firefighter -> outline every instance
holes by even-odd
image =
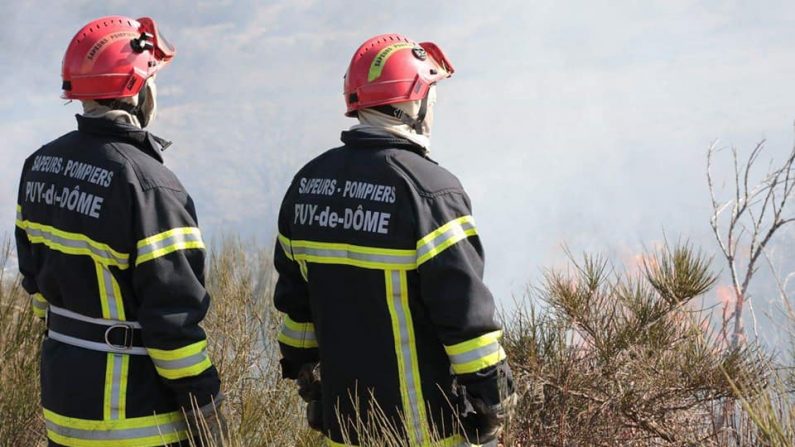
[[[330,446],[357,445],[364,433],[414,446],[451,446],[496,443],[513,395],[513,381],[500,340],[501,330],[495,319],[494,299],[483,282],[483,250],[471,212],[470,200],[456,177],[428,157],[436,83],[452,75],[454,69],[439,47],[432,43],[417,43],[397,33],[371,37],[355,51],[343,83],[348,117],[358,117],[359,123],[341,135],[343,146],[327,151],[304,166],[293,179],[280,208],[275,263],[279,276],[274,295],[275,307],[286,315],[279,339],[283,377],[297,380],[300,394],[307,402],[308,425],[323,432]]]
[[[151,123],[156,111],[155,76],[176,54],[152,19],[114,16],[95,19],[77,32],[66,50],[62,65],[63,98],[81,101],[85,112],[77,117],[77,129],[43,146],[25,161],[20,181],[15,234],[24,289],[31,294],[34,314],[46,320],[47,330],[41,353],[41,398],[50,446],[136,446],[187,445],[189,436],[197,435],[195,421],[204,418],[216,438],[223,421],[215,407],[221,398],[219,376],[208,355],[206,335],[200,326],[211,301],[204,284],[204,248],[192,200],[175,175],[163,165],[161,153],[170,143],[142,129]]]

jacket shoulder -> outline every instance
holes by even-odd
[[[425,196],[435,196],[449,193],[464,192],[463,187],[457,177],[448,170],[429,159],[411,151],[401,150],[391,151],[387,158],[388,163],[414,187],[418,194]]]
[[[184,187],[174,173],[162,163],[133,145],[128,143],[120,142],[109,143],[115,152],[126,161],[127,167],[133,172],[141,187],[144,191],[156,188],[164,188],[184,192]]]
[[[325,151],[309,161],[302,166],[293,177],[293,183],[297,179],[306,176],[312,176],[326,171],[330,168],[336,165],[338,160],[342,154],[343,147],[336,147]]]

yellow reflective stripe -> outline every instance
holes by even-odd
[[[299,241],[291,241],[292,252],[295,260],[327,264],[347,265],[370,269],[385,270],[410,270],[416,268],[416,250],[391,249],[375,247],[361,246],[343,243],[331,243],[301,240]]]
[[[114,420],[90,420],[65,417],[44,408],[44,415],[48,438],[59,444],[71,447],[105,447],[109,445],[132,447],[153,447],[178,442],[188,438],[187,426],[184,421],[184,416],[179,412],[173,412],[160,415]]]
[[[146,348],[152,360],[159,375],[167,379],[173,380],[182,378],[195,376],[203,372],[213,365],[206,351],[207,341],[203,340],[187,346],[173,350],[165,350],[150,348]]]
[[[495,331],[470,340],[450,346],[445,346],[445,349],[450,359],[452,369],[455,374],[465,374],[475,372],[487,367],[495,365],[506,358],[506,354],[499,343],[499,339],[502,335],[502,331]]]
[[[381,248],[377,247],[360,246],[343,243],[332,243],[302,240],[291,241],[291,245],[294,249],[296,247],[304,248],[333,249],[345,250],[356,253],[380,255],[404,257],[402,256],[412,256],[416,254],[415,250]]]
[[[476,235],[477,231],[473,216],[467,215],[453,220],[443,225],[422,238],[417,243],[417,266],[421,265],[456,243],[470,236]]]
[[[277,237],[281,247],[288,259],[294,260],[291,247],[291,241],[286,237],[280,233],[279,233]]]
[[[41,293],[36,293],[31,296],[31,306],[35,316],[40,318],[44,318],[46,316],[46,312],[49,306],[48,302],[46,300]]]
[[[179,250],[198,249],[204,249],[205,247],[201,237],[201,233],[199,229],[195,227],[183,227],[172,229],[146,238],[136,243],[137,247],[136,266],[148,261],[161,257]]]
[[[103,318],[122,321],[126,320],[123,302],[119,285],[117,281],[110,270],[103,265],[95,262],[102,314]]]
[[[129,367],[129,355],[114,353],[108,353],[106,359],[106,366],[103,405],[103,419],[108,420],[126,419],[126,404],[127,378]],[[95,261],[95,267],[102,314],[102,318],[120,321],[126,320],[122,296],[119,285],[112,273],[107,267],[100,263]]]
[[[122,419],[126,418],[126,400],[127,390],[129,371],[130,360],[130,356],[125,354],[116,354],[121,356],[122,367],[121,374],[119,385],[119,403],[120,415]]]
[[[391,319],[399,377],[405,423],[410,445],[429,445],[429,432],[425,410],[425,403],[422,392],[417,357],[413,323],[408,303],[408,296],[406,272],[398,270],[384,271],[388,307]]]
[[[25,220],[17,220],[15,225],[26,231],[28,239],[31,243],[40,243],[53,250],[66,254],[88,256],[106,266],[112,266],[122,269],[129,268],[129,255],[112,249],[109,245],[95,241],[83,234],[63,231],[54,227]]]
[[[496,331],[490,332],[473,339],[469,340],[449,346],[445,346],[445,349],[448,355],[453,355],[462,354],[467,352],[490,344],[499,340],[502,336],[502,330],[498,330]]]
[[[394,297],[394,292],[393,275],[391,271],[385,271],[386,293],[387,302],[392,323],[392,327],[399,378],[399,383],[402,400],[402,406],[404,410],[406,429],[411,445],[416,442],[416,436],[414,432],[410,427],[413,426],[411,418],[411,404],[405,379],[406,373],[406,367],[402,350],[401,323],[398,317]]]
[[[454,374],[467,374],[476,372],[488,367],[496,365],[507,358],[507,356],[503,348],[500,346],[496,352],[465,363],[457,364],[451,364]]]
[[[201,361],[190,366],[174,369],[165,369],[155,365],[156,370],[160,376],[170,380],[174,380],[182,378],[196,376],[202,373],[211,367],[213,362],[206,355]]]
[[[117,417],[111,417],[112,410],[111,409],[111,398],[113,383],[114,361],[114,355],[108,352],[106,359],[106,366],[104,388],[103,411],[103,420],[120,419]]]
[[[126,415],[126,404],[127,378],[129,370],[129,355],[123,354],[108,353],[106,363],[105,391],[104,395],[103,412],[103,419],[108,420],[125,419]]]
[[[310,322],[303,323],[294,321],[287,315],[284,321],[284,325],[290,329],[297,331],[301,331],[310,332],[314,333],[315,329],[314,328],[314,324]]]
[[[423,446],[428,444],[430,436],[430,430],[427,422],[426,407],[422,391],[417,350],[416,339],[413,322],[408,300],[408,284],[406,271],[400,271],[400,280],[401,304],[404,308],[409,342],[408,346],[410,351],[410,366],[412,370],[416,410],[418,414],[419,421],[414,421],[415,426],[421,433]]]
[[[288,316],[286,316],[280,332],[278,336],[278,341],[286,345],[298,348],[303,348],[305,349],[318,347],[315,331],[314,324],[310,322],[308,323],[300,323],[293,320]]]
[[[297,262],[299,266],[299,270],[301,274],[303,279],[307,282],[309,281],[308,274],[308,266],[306,261],[304,260],[299,260],[301,261],[297,261]]]
[[[151,348],[147,348],[148,353],[153,359],[164,360],[179,360],[199,353],[205,350],[207,346],[207,342],[206,339],[174,350],[166,350]]]

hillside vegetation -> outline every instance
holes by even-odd
[[[769,354],[750,343],[733,349],[709,327],[710,311],[699,308],[700,299],[716,283],[708,260],[692,247],[682,245],[648,254],[640,272],[625,272],[597,257],[573,258],[569,269],[547,271],[543,282],[522,301],[502,314],[505,330],[504,344],[518,382],[519,400],[502,442],[507,446],[790,446],[795,444],[795,422],[786,365],[778,365]],[[275,277],[268,250],[256,253],[238,241],[228,239],[212,251],[208,268],[208,286],[215,302],[204,325],[209,335],[211,355],[222,376],[227,398],[223,404],[230,427],[223,444],[231,446],[321,446],[323,440],[306,428],[303,405],[292,383],[280,379],[275,335],[281,320],[270,301]],[[0,446],[46,446],[38,402],[38,356],[44,325],[33,316],[18,278],[5,273],[0,284]],[[366,440],[365,445],[399,445],[392,440]],[[0,258],[1,268],[12,254],[8,243]]]

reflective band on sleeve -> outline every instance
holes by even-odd
[[[470,340],[450,346],[444,346],[450,360],[454,374],[466,374],[476,372],[488,367],[495,365],[506,358],[506,354],[500,344],[499,339],[502,335],[502,331],[494,331]]]
[[[49,304],[40,292],[35,294],[31,295],[31,303],[32,309],[35,315],[40,318],[45,318]]]
[[[392,326],[402,400],[402,404],[409,441],[409,445],[430,445],[429,439],[430,433],[426,416],[425,403],[423,396],[419,371],[413,322],[408,302],[407,278],[405,271],[385,271],[386,290],[388,307],[392,322]]]
[[[291,244],[290,240],[279,232],[278,236],[278,240],[283,251],[289,260],[294,260],[292,252]]]
[[[149,237],[138,242],[137,247],[136,266],[148,261],[161,257],[179,250],[198,249],[204,249],[205,246],[202,240],[200,230],[195,227],[184,227],[182,228],[177,228]]]
[[[101,447],[111,445],[125,446],[152,447],[179,442],[188,438],[187,427],[183,415],[179,412],[175,412],[152,416],[112,420],[90,420],[65,417],[44,408],[45,422],[49,438],[59,444],[71,447]]]
[[[17,204],[16,207],[16,220],[17,226],[20,226],[20,224],[23,220],[22,215],[22,209],[21,205]]]
[[[302,348],[306,349],[318,347],[318,343],[316,338],[314,324],[312,323],[302,323],[296,322],[287,316],[283,324],[280,332],[278,336],[278,341],[286,345],[298,348]]]
[[[29,221],[17,220],[16,225],[26,231],[30,243],[40,243],[51,249],[65,254],[90,256],[96,262],[108,267],[112,266],[123,270],[129,268],[129,255],[115,251],[109,245],[95,241],[82,234],[63,231],[51,226],[44,225]]]
[[[187,346],[173,350],[164,350],[151,348],[147,348],[148,352],[154,363],[157,371],[162,377],[172,380],[199,375],[212,366],[212,364],[206,351],[207,343],[205,339]]]
[[[296,260],[316,263],[349,265],[369,269],[388,270],[410,270],[416,268],[416,250],[387,249],[383,248],[359,246],[341,243],[330,243],[310,241],[291,241],[292,253]]]
[[[447,223],[427,235],[418,241],[417,246],[417,266],[422,264],[458,242],[469,237],[477,234],[475,223],[472,216],[463,216]]]

